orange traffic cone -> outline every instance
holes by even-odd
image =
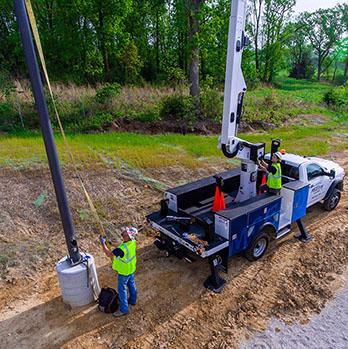
[[[218,186],[216,186],[215,194],[214,199],[212,210],[213,212],[217,212],[219,211],[220,203],[220,191]]]
[[[218,186],[216,186],[215,194],[214,199],[212,210],[214,212],[218,212],[226,208],[224,198],[224,193],[221,191],[220,190]]]
[[[263,175],[261,183],[261,186],[266,185],[267,181],[266,177],[267,177],[264,173]]]
[[[221,190],[220,195],[220,205],[219,210],[224,210],[226,208],[225,204],[224,195],[224,194]]]
[[[259,195],[264,193],[267,181],[267,177],[265,173],[264,175],[263,173],[261,183],[259,187],[258,193]]]

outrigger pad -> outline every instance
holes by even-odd
[[[217,277],[212,275],[205,280],[204,285],[207,289],[212,291],[215,293],[220,293],[223,288],[226,281],[222,278],[218,276]]]
[[[308,232],[305,227],[301,219],[299,219],[296,221],[297,223],[301,234],[296,236],[295,237],[300,241],[304,243],[310,242],[313,238],[312,237]]]
[[[308,234],[307,236],[302,236],[302,234],[300,235],[295,236],[295,238],[299,240],[299,241],[303,243],[307,243],[311,241],[312,239],[313,241],[313,237],[312,236]]]
[[[204,285],[206,288],[216,293],[222,292],[221,291],[226,281],[222,278],[219,275],[219,270],[221,270],[221,256],[217,255],[214,255],[209,257],[209,263],[211,271],[211,275],[205,280]]]

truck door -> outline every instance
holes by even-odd
[[[307,207],[312,205],[320,201],[324,198],[326,191],[325,189],[327,188],[329,179],[324,173],[325,173],[324,169],[319,165],[315,163],[311,163],[306,166],[307,177],[309,185],[309,194],[308,198]]]

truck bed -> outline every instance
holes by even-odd
[[[167,221],[165,217],[161,216],[160,211],[147,215],[147,219],[150,225],[156,230],[171,238],[191,251],[198,254],[203,258],[207,257],[224,248],[228,247],[229,241],[226,239],[215,234],[211,234],[211,238],[207,242],[208,246],[203,246],[202,244],[192,240],[190,236],[195,236],[199,239],[206,241],[206,228],[199,221],[186,227],[179,223],[171,221]],[[169,210],[168,215],[180,217],[181,216],[172,211]],[[213,228],[213,221],[211,224],[211,228]],[[213,213],[211,213],[212,217],[213,219]]]

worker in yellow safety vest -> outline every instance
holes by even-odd
[[[137,291],[135,282],[136,260],[136,237],[138,233],[137,229],[133,227],[127,227],[122,230],[122,236],[123,242],[114,249],[112,250],[108,247],[104,238],[100,237],[104,253],[111,259],[112,265],[112,269],[118,273],[118,288],[117,288],[120,304],[119,310],[112,314],[113,316],[118,317],[128,314],[128,303],[135,306],[137,298]],[[129,300],[127,297],[127,287],[129,291]]]
[[[282,155],[280,152],[275,152],[272,156],[271,161],[273,162],[270,164],[268,164],[263,160],[260,161],[259,166],[260,170],[264,171],[267,175],[267,183],[266,181],[267,188],[267,192],[271,194],[279,195],[282,187],[282,171],[281,167]]]

